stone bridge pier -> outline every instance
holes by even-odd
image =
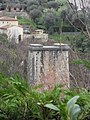
[[[53,86],[59,84],[63,85],[64,83],[65,87],[70,87],[69,75],[69,71],[68,54],[69,46],[66,44],[57,44],[53,43],[55,44],[49,46],[40,44],[31,44],[29,45],[28,56],[28,64],[27,68],[28,78],[28,82],[31,86],[32,85],[42,84],[42,86],[41,90],[47,90],[53,88]]]

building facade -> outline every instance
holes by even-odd
[[[33,35],[34,39],[38,41],[47,42],[48,40],[48,34],[44,33],[44,30],[40,29],[38,29],[34,31]]]
[[[0,27],[2,26],[11,25],[9,26],[13,25],[18,26],[18,22],[17,17],[13,18],[8,17],[4,16],[6,17],[0,17]]]
[[[22,27],[18,25],[18,21],[16,17],[15,18],[5,17],[0,17],[0,33],[2,34],[6,34],[9,42],[14,42],[18,44],[19,42],[23,41],[23,28]]]

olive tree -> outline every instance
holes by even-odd
[[[50,1],[47,3],[49,8],[51,8],[58,9],[59,5],[58,2],[54,1]]]
[[[31,0],[27,2],[28,7],[29,6],[34,5],[39,5],[39,2],[36,0]]]
[[[39,18],[42,14],[42,12],[38,9],[34,9],[30,11],[31,20],[32,18],[35,22],[36,18]]]
[[[27,8],[27,12],[29,12],[34,9],[37,9],[38,6],[36,5],[31,5],[33,6],[28,6]]]
[[[56,22],[56,18],[54,14],[52,13],[46,13],[46,15],[44,17],[44,22],[46,29],[50,32],[48,33],[52,33],[53,32],[53,28]]]

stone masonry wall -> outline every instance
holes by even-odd
[[[0,17],[5,16],[12,17],[19,16],[17,17],[22,17],[29,18],[28,14],[25,12],[10,12],[4,11],[0,11]]]
[[[63,46],[32,46],[32,44],[29,48],[28,55],[28,81],[30,85],[39,84],[43,84],[42,90],[50,89],[56,84],[65,84],[66,87],[69,87],[69,73],[68,56],[68,47],[67,45]]]

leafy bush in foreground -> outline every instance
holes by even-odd
[[[78,102],[77,99],[74,103],[76,103],[77,100],[78,107],[80,106],[81,111],[79,115],[78,113],[78,117],[77,120],[89,120],[90,118],[90,92],[89,92],[86,90],[62,90],[64,89],[59,86],[56,86],[53,90],[41,92],[37,92],[35,87],[29,87],[27,83],[18,76],[10,77],[5,77],[4,75],[0,74],[0,120],[68,120],[67,116],[71,114],[69,112],[67,109],[68,101],[73,99],[71,99],[71,98],[78,95],[79,97]],[[47,104],[52,105],[49,107],[53,107],[54,104],[54,108],[52,109],[46,107]],[[53,110],[56,109],[58,110]],[[70,120],[72,120],[71,118]]]

